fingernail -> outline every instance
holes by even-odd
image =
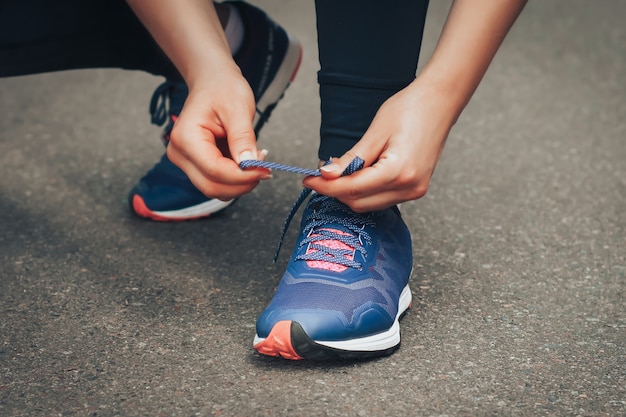
[[[268,150],[266,149],[262,149],[259,153],[259,160],[265,160],[267,155],[268,155]]]
[[[268,180],[273,178],[273,175],[272,174],[268,174],[260,178],[260,180]]]
[[[333,164],[328,164],[330,165],[326,165],[320,168],[320,170],[329,173],[336,172],[339,168],[337,165]]]
[[[240,162],[246,160],[254,160],[255,158],[252,152],[248,151],[245,151],[241,153],[239,157],[240,161]]]

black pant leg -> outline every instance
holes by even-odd
[[[118,68],[134,70],[140,70],[174,79],[181,79],[178,72],[125,2],[121,0],[1,0],[0,5],[0,77],[4,77],[73,69],[98,68]]]
[[[342,155],[356,143],[367,129],[376,112],[385,100],[409,84],[415,77],[428,4],[428,0],[316,0],[316,6],[320,68],[318,75],[321,103],[321,121],[319,158],[323,160]]]

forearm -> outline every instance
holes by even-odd
[[[196,83],[201,82],[205,74],[218,74],[226,69],[233,70],[237,68],[232,59],[230,50],[217,14],[213,2],[205,0],[127,0],[128,4],[146,27],[159,45],[176,66],[188,85],[192,86]]]
[[[443,94],[451,105],[450,112],[455,121],[478,86],[506,35],[526,4],[527,0],[496,0],[492,1],[474,0],[455,0],[451,8],[437,45],[431,58],[416,81],[417,83],[426,82]]]

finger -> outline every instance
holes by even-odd
[[[194,185],[202,184],[206,188],[205,182],[212,182],[230,185],[241,185],[245,186],[254,183],[259,180],[264,176],[268,174],[267,170],[257,170],[243,171],[239,167],[232,159],[224,157],[211,140],[212,136],[210,132],[206,131],[201,131],[204,137],[200,140],[185,141],[184,146],[175,138],[173,130],[172,135],[172,140],[168,146],[167,150],[168,156],[173,163],[178,166],[189,176],[193,172],[205,177],[203,182],[199,177]],[[192,134],[191,137],[199,137]]]
[[[375,124],[372,125],[360,140],[353,147],[340,157],[336,158],[331,158],[332,163],[322,166],[320,170],[323,178],[328,179],[335,179],[340,177],[353,160],[358,157],[365,161],[364,167],[372,165],[378,158],[385,148],[387,140],[387,138],[383,136],[383,132],[377,130]]]
[[[368,196],[355,200],[339,200],[350,207],[355,212],[363,213],[383,210],[406,201],[402,193],[395,190]]]
[[[315,178],[310,180],[307,178],[305,186],[312,189],[321,194],[336,198],[357,212],[364,212],[380,210],[384,209],[404,201],[408,200],[407,195],[404,190],[392,189],[385,189],[370,187],[371,183],[367,183],[372,180],[369,176],[353,174],[353,175],[332,181],[314,181],[320,178]]]
[[[320,194],[348,201],[356,200],[375,193],[380,192],[380,188],[384,186],[384,182],[376,175],[367,175],[373,167],[367,167],[362,170],[354,173],[351,175],[329,180],[322,177],[308,177],[303,180],[303,186],[310,188]],[[360,179],[365,178],[364,182]],[[370,178],[369,184],[367,178]]]
[[[206,196],[212,198],[216,198],[225,201],[230,200],[251,191],[257,186],[260,180],[254,179],[238,184],[219,182],[212,178],[208,178],[205,173],[187,159],[183,159],[180,166],[194,186]],[[168,158],[170,153],[168,146]],[[232,160],[229,161],[234,164]]]
[[[244,160],[253,159],[257,160],[258,152],[256,144],[256,137],[252,123],[254,118],[255,109],[256,109],[254,102],[253,95],[250,95],[251,102],[234,103],[233,107],[229,107],[221,116],[221,119],[226,132],[226,137],[228,142],[228,146],[233,159],[238,163]]]
[[[238,163],[244,160],[249,160],[251,159],[256,160],[258,157],[258,151],[256,145],[256,138],[251,124],[248,126],[235,127],[228,130],[227,135],[230,153],[236,161]]]
[[[398,169],[398,164],[389,159],[382,157],[375,164],[358,171],[350,175],[334,179],[329,179],[322,177],[307,177],[304,181],[304,186],[312,189],[321,194],[345,200],[354,200],[362,198],[399,187],[394,181],[399,174]]]
[[[351,175],[334,180],[325,180],[321,178],[306,178],[305,186],[313,189],[318,193],[336,198],[349,206],[355,211],[360,212],[376,210],[380,210],[402,202],[419,199],[425,195],[429,187],[430,177],[426,177],[417,183],[404,175],[396,169],[400,164],[391,157],[381,159],[375,164]]]
[[[385,209],[395,204],[417,198],[412,192],[406,189],[393,186],[391,182],[381,180],[381,176],[376,173],[371,174],[376,168],[374,166],[366,168],[352,175],[340,178],[336,180],[326,180],[319,178],[307,178],[305,181],[305,186],[312,189],[321,194],[336,198],[357,212],[365,212]]]

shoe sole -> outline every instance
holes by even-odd
[[[283,62],[272,81],[257,102],[257,111],[253,123],[257,135],[277,104],[283,97],[285,92],[295,78],[300,67],[302,56],[302,48],[300,42],[295,38],[288,34],[289,41]],[[208,217],[228,207],[234,200],[225,202],[215,199],[211,199],[197,205],[186,207],[182,209],[166,211],[154,211],[149,209],[140,194],[134,194],[132,198],[132,208],[135,214],[141,217],[157,221],[181,221],[194,220]]]
[[[143,199],[139,194],[134,194],[132,200],[132,204],[133,210],[138,216],[156,221],[180,221],[193,220],[207,217],[220,211],[231,205],[236,200],[223,201],[216,199],[210,199],[206,202],[183,209],[168,211],[154,211],[149,209],[146,205]]]
[[[286,359],[295,360],[305,359],[310,360],[345,360],[364,359],[388,355],[394,352],[400,345],[400,328],[399,321],[411,306],[412,296],[408,284],[402,291],[399,301],[399,311],[393,324],[389,330],[374,335],[361,338],[343,341],[315,341],[308,336],[299,323],[292,321],[281,321],[275,324],[267,338],[261,338],[256,335],[252,346],[262,355],[282,357]]]

